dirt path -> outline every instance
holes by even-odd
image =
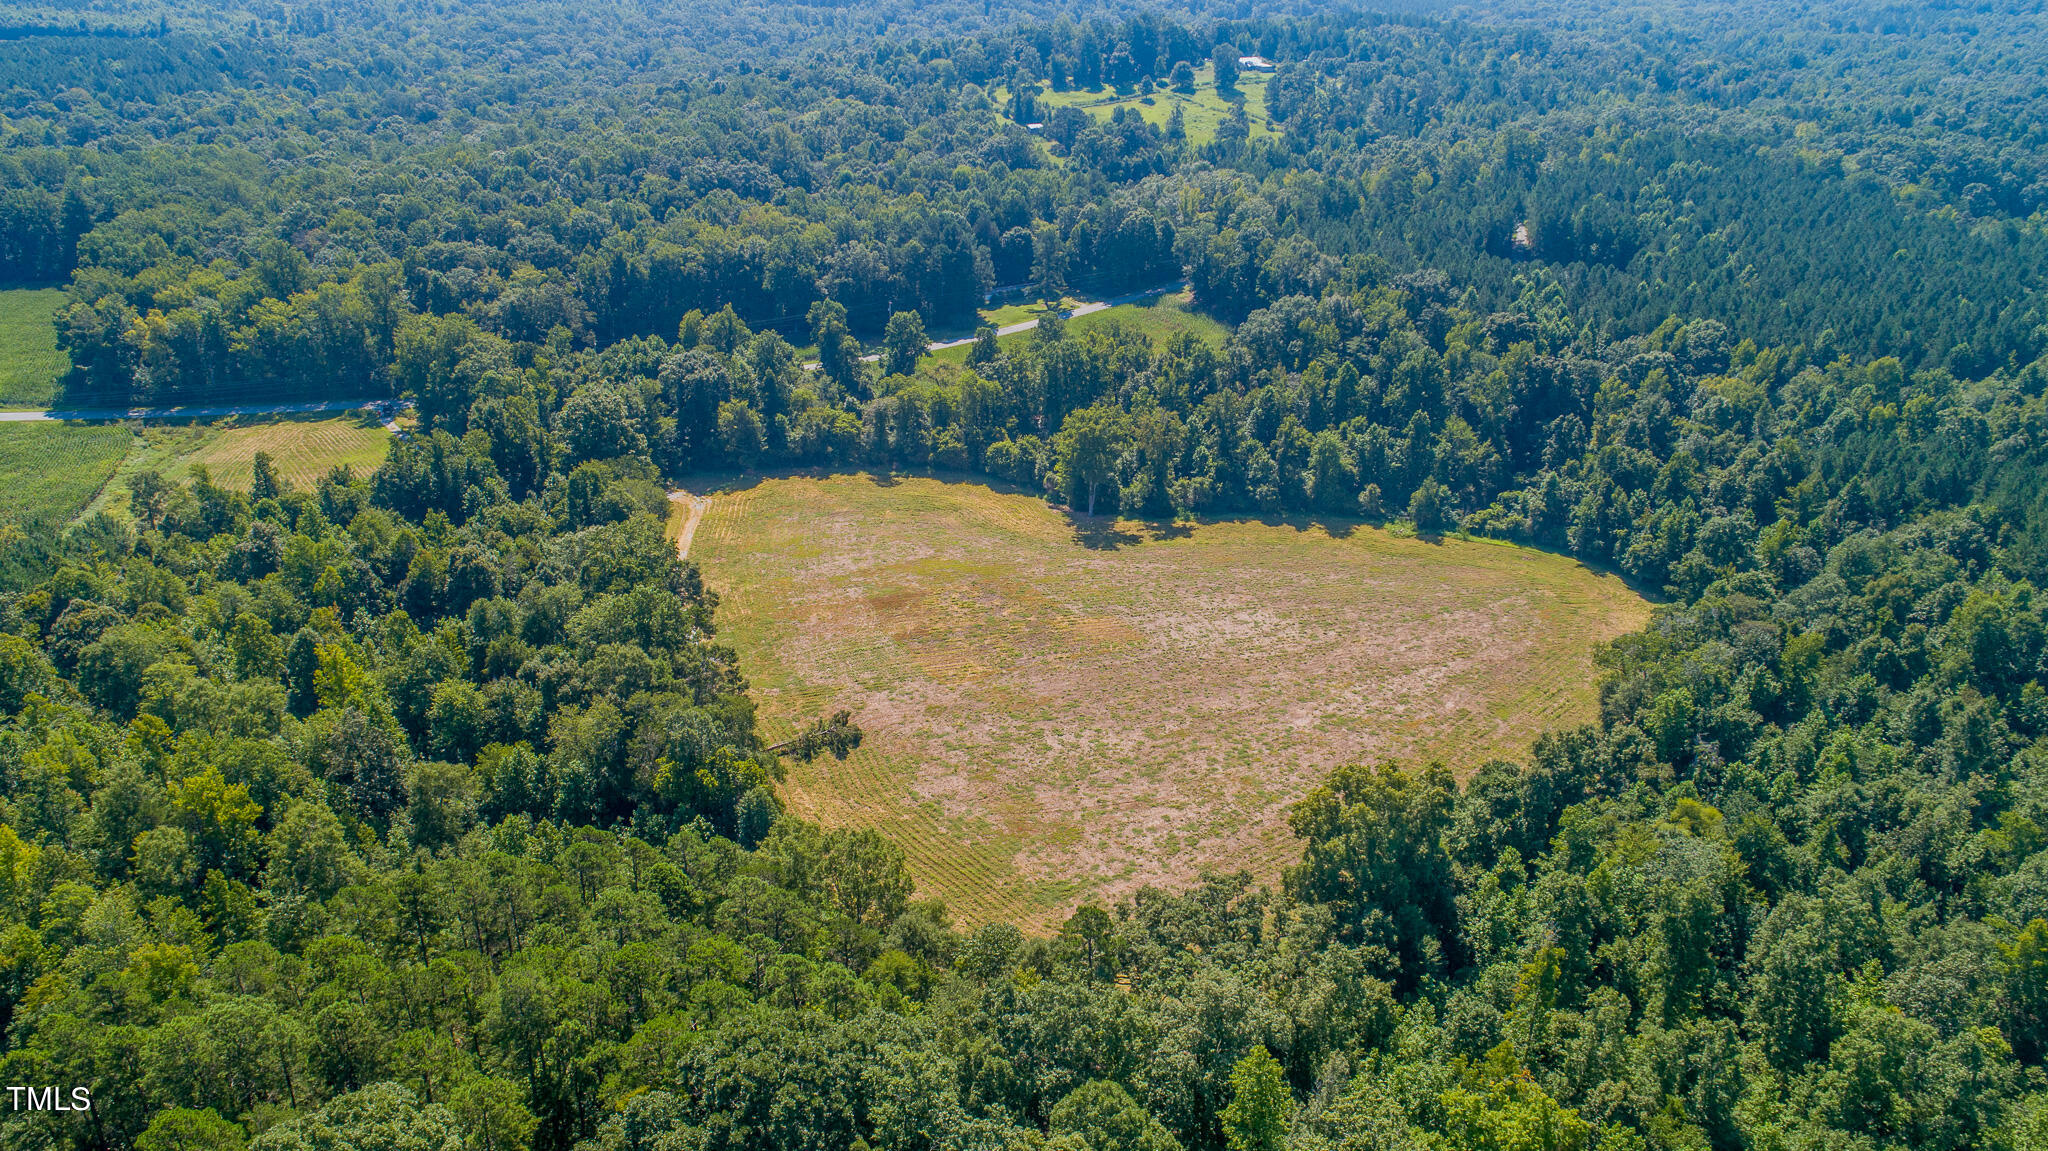
[[[668,499],[673,503],[689,503],[690,510],[687,520],[676,537],[678,559],[687,559],[694,534],[708,504],[706,500],[681,490],[670,492]]]

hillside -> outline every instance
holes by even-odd
[[[48,1151],[2035,1151],[2048,1146],[2048,159],[2048,17],[2038,4],[1554,0],[1352,8],[1292,0],[779,4],[120,0],[0,11],[0,405],[268,406],[260,418],[0,423],[0,1073],[21,1095],[0,1117],[0,1147]],[[395,436],[380,421],[275,409],[378,398],[404,410]]]

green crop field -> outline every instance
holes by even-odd
[[[1004,918],[1045,927],[1088,894],[1124,895],[1147,883],[1183,883],[1205,870],[1245,868],[1270,879],[1296,851],[1284,814],[1335,762],[1440,759],[1463,773],[1492,757],[1520,756],[1535,733],[1593,716],[1593,645],[1644,624],[1649,606],[1614,579],[1552,554],[1481,542],[1430,543],[1363,526],[1241,521],[1175,526],[1079,521],[1033,497],[939,479],[794,476],[764,480],[712,497],[690,550],[722,597],[722,639],[737,646],[772,736],[839,707],[851,708],[868,739],[850,758],[794,765],[784,793],[798,813],[834,826],[878,826],[905,848],[923,893],[940,897],[968,924]]]
[[[135,437],[130,430],[119,425],[0,423],[0,525],[29,518],[57,521],[69,520],[95,498],[128,454]]]
[[[0,407],[39,407],[50,403],[58,380],[69,368],[69,361],[57,345],[51,317],[66,297],[60,289],[20,289],[0,291]]]

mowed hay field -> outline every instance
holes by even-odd
[[[0,423],[0,525],[27,519],[66,522],[93,500],[127,456],[135,437],[130,429],[117,425],[73,423]]]
[[[690,551],[721,596],[722,639],[738,647],[771,735],[845,706],[868,736],[848,760],[794,764],[783,792],[796,812],[831,826],[876,826],[904,847],[923,894],[942,898],[968,924],[1003,918],[1044,930],[1085,897],[1190,882],[1205,870],[1247,869],[1268,880],[1298,854],[1285,812],[1338,762],[1439,759],[1464,772],[1493,757],[1519,757],[1539,731],[1593,716],[1593,645],[1643,625],[1650,607],[1618,582],[1559,556],[1483,542],[1430,543],[1370,528],[1234,521],[1159,530],[1141,524],[1076,523],[1040,500],[974,483],[909,478],[777,477],[712,497]]]
[[[259,452],[269,452],[276,472],[299,489],[313,487],[336,466],[349,465],[359,477],[368,475],[383,462],[392,435],[379,423],[345,418],[288,419],[211,429],[191,453],[181,456],[170,473],[181,479],[189,477],[195,465],[205,465],[213,482],[235,490],[248,491],[253,479],[254,457]]]

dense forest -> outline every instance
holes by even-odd
[[[750,327],[817,344],[813,304],[839,304],[853,335],[872,340],[895,311],[917,311],[928,326],[960,325],[991,286],[1073,286],[1104,295],[1173,279],[1192,266],[1204,304],[1233,319],[1284,296],[1440,269],[1489,312],[1510,305],[1528,276],[1558,280],[1602,339],[1646,334],[1671,314],[1717,319],[1746,337],[1981,376],[2040,355],[2043,175],[2038,14],[1934,15],[1912,36],[1834,19],[1703,48],[1656,29],[1574,35],[1395,14],[1184,22],[1153,13],[960,30],[943,5],[878,38],[863,34],[859,9],[798,10],[769,34],[770,13],[740,8],[688,40],[623,10],[534,6],[521,19],[479,20],[476,11],[335,6],[226,17],[216,11],[25,38],[1,60],[0,279],[69,282],[75,303],[62,321],[78,402],[391,392],[395,331],[408,315],[465,315],[516,344],[600,348],[636,335],[673,338],[685,313],[731,307]],[[1271,133],[1233,120],[1202,141],[1153,123],[1036,106],[1044,92],[1173,83],[1173,68],[1256,50],[1282,62],[1266,99]],[[1959,57],[1978,65],[1961,84],[1944,72]],[[1019,122],[1043,114],[1048,146]]]
[[[997,7],[362,4],[9,8],[0,49],[0,279],[69,286],[58,320],[72,402],[404,395],[420,425],[379,467],[294,490],[260,459],[252,491],[137,473],[128,516],[0,526],[0,1074],[8,1084],[90,1086],[90,1112],[0,1111],[0,1144],[31,1149],[903,1150],[2048,1148],[2048,560],[2043,12],[2035,6],[1725,6],[1317,13],[1223,5],[1009,13]],[[979,474],[1089,515],[1325,518],[1514,539],[1617,570],[1662,602],[1649,629],[1603,648],[1599,717],[1461,782],[1427,763],[1347,766],[1293,809],[1302,858],[1272,889],[1239,875],[1077,910],[1054,937],[952,922],[874,831],[816,828],[781,811],[785,759],[848,754],[862,733],[841,714],[770,746],[709,588],[664,535],[665,485],[704,472],[796,466]],[[1006,343],[984,326],[962,364],[922,356],[930,331],[971,330],[992,287],[1106,295],[1184,278],[1228,340],[1048,321]],[[1236,101],[1213,135],[1058,104],[1058,93],[1203,84]],[[1276,60],[1255,132],[1238,54]]]

